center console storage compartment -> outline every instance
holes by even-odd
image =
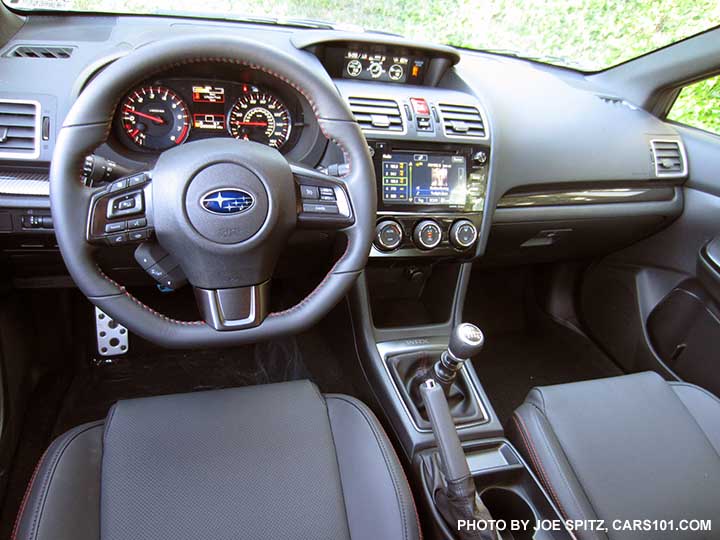
[[[450,320],[454,297],[459,274],[460,263],[419,264],[397,262],[386,265],[369,267],[365,270],[370,300],[373,321],[376,328],[402,327],[444,323]]]
[[[464,442],[463,447],[478,494],[490,513],[492,520],[505,530],[499,530],[502,540],[531,540],[571,539],[572,535],[559,524],[562,518],[522,459],[506,439],[488,439],[487,440]],[[421,479],[425,504],[433,518],[433,525],[439,538],[457,539],[457,528],[446,523],[436,508],[433,493],[436,483],[432,476],[430,463],[437,458],[437,451],[433,448],[416,454],[415,467]],[[519,530],[510,530],[513,524]]]

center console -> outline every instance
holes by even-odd
[[[311,46],[327,68],[367,138],[376,173],[378,206],[375,236],[369,263],[350,294],[354,336],[361,368],[411,468],[417,501],[424,505],[424,527],[429,537],[451,540],[513,538],[564,539],[573,537],[564,530],[552,531],[515,530],[496,533],[460,529],[460,522],[521,521],[528,525],[561,516],[527,465],[504,436],[504,430],[482,386],[482,332],[472,325],[460,324],[473,259],[481,254],[487,239],[486,201],[492,186],[491,125],[479,100],[455,80],[444,80],[448,88],[439,88],[443,73],[455,60],[448,51],[359,43],[324,43],[317,39]],[[423,389],[434,384],[436,388],[433,406]],[[468,358],[478,355],[478,372]]]

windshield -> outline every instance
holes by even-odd
[[[3,0],[11,7],[21,9],[67,10],[117,13],[197,15],[241,20],[256,17],[283,24],[348,26],[361,27],[366,30],[396,33],[409,38],[514,55],[588,71],[600,70],[646,53],[720,24],[720,0],[431,0],[427,2],[412,0],[266,0],[259,2],[216,0],[201,3],[195,0],[14,0]]]

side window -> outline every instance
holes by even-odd
[[[680,92],[668,115],[668,119],[720,135],[720,75],[685,86]]]

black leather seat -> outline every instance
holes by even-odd
[[[613,520],[658,519],[670,520],[715,519],[720,515],[720,400],[700,387],[682,383],[668,383],[655,373],[642,373],[620,377],[531,389],[524,404],[517,409],[508,427],[509,436],[528,462],[565,519],[578,520],[605,520],[609,533],[578,530],[577,538],[719,538],[716,522],[709,532],[615,530]]]
[[[358,400],[342,395],[321,395],[309,381],[122,401],[113,406],[106,420],[77,427],[53,442],[36,469],[16,523],[15,538],[24,540],[147,539],[159,540],[318,539],[418,539],[420,532],[411,492],[395,452],[373,413]]]

